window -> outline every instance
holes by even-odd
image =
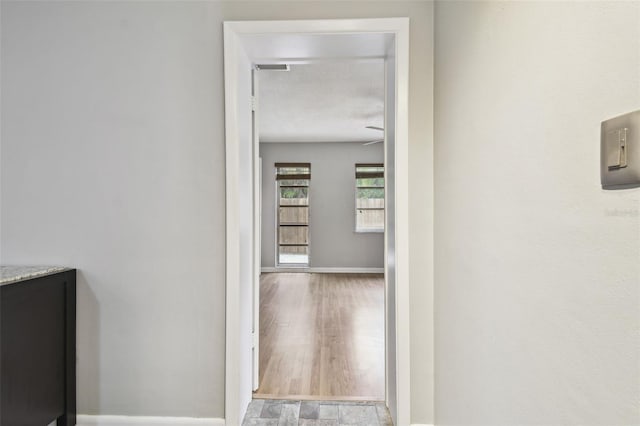
[[[310,163],[275,163],[278,200],[277,206],[278,212],[277,241],[278,247],[277,260],[278,266],[309,266],[309,199]]]
[[[356,164],[356,232],[384,232],[384,206],[385,202],[384,197],[384,164]]]

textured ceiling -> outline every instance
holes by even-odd
[[[261,142],[364,142],[382,138],[382,132],[364,128],[368,126],[383,127],[384,101],[384,63],[382,59],[348,60],[291,65],[290,71],[258,71],[259,93],[259,130]]]

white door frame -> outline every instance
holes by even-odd
[[[237,72],[243,51],[241,35],[258,34],[308,34],[389,33],[395,36],[396,85],[395,182],[395,227],[396,235],[394,259],[395,265],[396,301],[395,309],[396,343],[396,376],[397,426],[408,426],[410,422],[410,400],[409,251],[408,104],[409,56],[409,18],[383,18],[375,19],[307,20],[279,21],[241,21],[224,23],[225,121],[226,159],[226,263],[225,408],[225,423],[230,426],[239,426],[246,408],[246,404],[251,398],[251,389],[240,383],[240,374],[252,365],[242,365],[240,313],[241,294],[240,287],[240,268],[244,266],[240,254],[241,238],[252,238],[244,243],[254,246],[252,237],[242,236],[239,216],[240,208],[239,182],[240,178],[240,118],[238,112],[238,104],[248,100],[238,99],[239,82]],[[385,259],[385,274],[388,268],[389,259]]]

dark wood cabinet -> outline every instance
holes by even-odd
[[[46,426],[56,419],[58,426],[74,426],[76,421],[76,272],[73,268],[51,274],[4,284],[0,288],[0,329],[1,333],[0,352],[0,426]]]

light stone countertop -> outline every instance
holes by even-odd
[[[0,265],[0,285],[11,283],[27,279],[38,277],[68,270],[69,268],[59,266],[25,265]]]

